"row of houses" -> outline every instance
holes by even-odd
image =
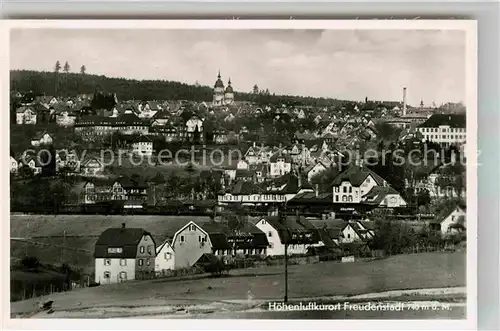
[[[273,202],[280,202],[291,201],[295,203],[313,204],[319,202],[326,204],[361,205],[367,205],[379,208],[399,208],[408,206],[406,200],[380,176],[365,166],[359,165],[352,165],[333,179],[331,192],[324,194],[310,184],[301,173],[289,173],[274,181],[257,183],[251,181],[239,180],[224,189],[218,196],[219,203],[223,205],[238,203],[257,205]]]
[[[246,257],[255,256],[283,256],[286,242],[289,255],[307,255],[311,249],[336,249],[343,243],[368,242],[375,234],[372,222],[366,221],[346,222],[339,219],[326,220],[289,216],[283,221],[276,216],[264,216],[264,217],[245,219],[237,230],[233,229],[221,218],[216,219],[208,218],[194,220],[182,219],[168,220],[160,236],[139,228],[127,228],[124,223],[121,228],[111,228],[104,231],[97,240],[95,247],[95,281],[102,284],[121,282],[126,280],[150,278],[165,271],[192,267],[205,254],[212,254],[224,260],[238,256]]]
[[[287,216],[283,219],[276,216],[251,217],[241,220],[238,229],[230,228],[226,218],[170,219],[166,221],[161,234],[153,234],[141,228],[127,228],[124,222],[121,228],[109,228],[100,235],[96,243],[94,252],[95,264],[95,281],[101,284],[115,283],[133,279],[153,278],[157,275],[173,270],[193,267],[206,255],[214,255],[224,261],[237,257],[247,258],[253,256],[267,257],[272,256],[283,256],[287,245],[287,253],[291,255],[304,255],[313,253],[330,252],[352,245],[367,245],[376,234],[377,229],[374,223],[368,219],[355,221],[338,219],[333,213],[320,219],[301,216]],[[466,228],[466,207],[458,204],[450,206],[429,223],[430,229],[446,234],[463,232]]]

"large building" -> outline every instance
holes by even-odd
[[[102,284],[118,283],[129,280],[153,278],[154,274],[156,251],[156,245],[152,235],[148,232],[140,228],[126,228],[124,222],[121,228],[110,228],[101,233],[96,243],[94,256],[95,260],[95,282]]]
[[[453,145],[461,145],[466,143],[466,118],[465,114],[434,114],[426,121],[418,126],[417,130],[422,133],[424,141],[434,142],[446,147]]]
[[[218,78],[215,83],[214,88],[213,100],[212,104],[215,106],[219,106],[228,105],[234,104],[234,92],[232,87],[230,77],[228,82],[228,86],[225,88],[224,84],[221,78],[220,71],[218,74]]]

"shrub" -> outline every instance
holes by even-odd
[[[32,256],[26,256],[28,257],[24,257],[21,261],[21,266],[25,269],[31,270],[35,269],[35,270],[39,268],[40,266],[40,262],[38,257]]]
[[[228,272],[228,267],[224,264],[222,260],[215,258],[209,263],[204,266],[205,271],[212,274],[212,276],[219,277]]]

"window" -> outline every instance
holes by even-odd
[[[148,254],[152,254],[152,246],[148,246],[147,250]]]
[[[338,202],[339,201],[339,197],[337,194],[335,197],[335,201]]]
[[[148,259],[150,258],[146,259],[146,265],[149,266],[150,264],[150,259]]]
[[[165,260],[170,260],[172,256],[173,255],[169,252],[165,253],[164,256]]]
[[[349,187],[349,193],[352,193],[352,187]]]
[[[180,238],[180,242],[183,243],[185,240],[184,236],[181,236]]]
[[[104,262],[105,267],[106,266],[110,266],[111,264],[111,260],[109,259],[105,259]]]
[[[343,188],[343,193],[347,193],[347,188],[345,185]]]
[[[270,247],[272,249],[274,246],[273,242],[272,244],[271,242],[269,245],[269,249]]]
[[[145,247],[144,246],[140,246],[140,253],[144,253],[145,251]]]
[[[202,242],[202,240],[201,236],[197,237],[199,238],[199,242]]]
[[[342,202],[346,202],[347,200],[347,198],[344,194],[342,197]]]
[[[351,235],[349,233],[348,235],[347,233],[347,237],[349,240]]]
[[[127,263],[126,259],[120,259],[120,266],[126,266],[127,264]]]
[[[112,254],[113,253],[122,253],[123,251],[124,250],[120,247],[121,248],[110,248],[112,247],[108,248],[108,253]]]
[[[272,233],[270,230],[268,233],[268,237],[272,237]]]
[[[105,273],[104,271],[104,279],[110,279],[111,277],[111,276],[110,272],[106,271]]]
[[[127,279],[127,273],[125,272],[120,272],[120,279],[125,280]]]
[[[143,266],[143,259],[139,259],[138,261],[138,265],[141,266]]]

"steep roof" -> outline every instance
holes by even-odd
[[[308,220],[304,216],[300,216],[297,220],[297,216],[286,216],[286,224],[283,224],[278,216],[267,216],[257,219],[259,220],[253,220],[257,223],[263,219],[278,231],[281,242],[284,242],[285,233],[289,233],[292,237],[289,242],[291,244],[295,243],[299,243],[303,241],[308,241],[317,242],[319,239],[319,235],[316,227]],[[303,236],[307,234],[312,235],[311,239],[305,239]],[[296,235],[300,237],[297,239],[291,239]]]
[[[242,180],[235,183],[231,190],[232,195],[233,194],[240,195],[257,194],[263,192],[262,188],[252,182],[246,181],[242,181]]]
[[[396,190],[389,186],[374,186],[371,190],[362,197],[363,199],[363,203],[373,204],[375,205],[379,205],[388,194],[399,194]]]
[[[334,179],[332,185],[336,186],[340,185],[343,181],[348,181],[352,185],[357,187],[361,185],[369,175],[373,178],[378,185],[383,185],[385,181],[384,179],[374,172],[366,167],[362,167],[355,165],[353,165],[341,173]]]
[[[152,236],[150,233],[141,228],[128,228],[110,228],[101,233],[96,243],[95,248],[94,257],[99,258],[135,258],[137,254],[137,246],[144,235],[148,235]],[[122,253],[108,253],[108,247],[114,247],[123,249]]]
[[[435,218],[432,222],[433,223],[437,223],[439,224],[447,218],[455,209],[459,208],[465,211],[467,206],[461,203],[453,203],[442,210]]]

